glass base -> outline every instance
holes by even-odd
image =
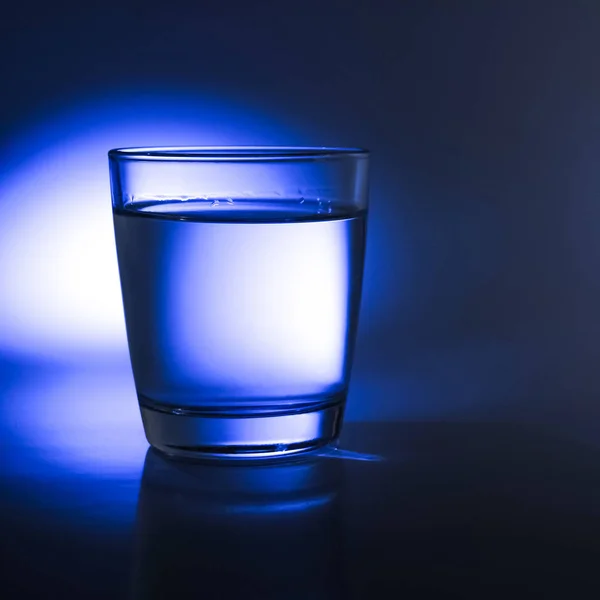
[[[231,410],[226,413],[208,412],[155,405],[151,407],[140,404],[141,413],[147,440],[155,448],[172,457],[199,459],[250,459],[283,457],[312,451],[331,443],[339,437],[343,415],[344,401],[339,401],[303,411],[293,411],[232,415]]]

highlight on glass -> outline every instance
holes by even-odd
[[[168,455],[204,458],[277,457],[309,451],[334,442],[340,434],[349,381],[362,285],[368,197],[368,151],[354,148],[292,147],[171,147],[110,150],[109,157],[115,233],[130,356],[145,433],[150,444]]]

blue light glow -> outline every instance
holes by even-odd
[[[290,142],[290,133],[281,127],[219,100],[185,96],[141,95],[100,100],[47,117],[45,122],[15,134],[0,151],[5,173],[0,179],[0,203],[3,208],[0,236],[0,343],[0,350],[70,362],[87,360],[90,355],[108,360],[126,360],[126,343],[113,234],[106,152],[112,147],[163,144],[245,144]]]
[[[2,478],[10,481],[10,488],[18,500],[20,510],[31,510],[34,515],[56,513],[65,527],[82,527],[101,530],[109,527],[132,523],[134,519],[141,475],[147,448],[130,375],[122,370],[106,370],[94,373],[81,368],[65,369],[55,365],[52,369],[27,367],[27,376],[4,389],[0,401],[0,449],[2,456]]]
[[[126,371],[87,373],[80,370],[61,371],[41,377],[33,371],[30,381],[14,387],[3,394],[0,410],[0,420],[4,432],[19,439],[19,444],[27,448],[30,455],[27,470],[38,464],[45,474],[67,472],[94,478],[140,475],[147,449],[131,376]],[[21,469],[20,456],[10,456],[5,468],[14,463],[14,469]]]

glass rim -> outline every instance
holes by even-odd
[[[369,156],[369,150],[357,147],[290,146],[265,145],[259,146],[167,146],[118,148],[112,149],[107,153],[111,159],[122,160],[200,161],[209,162],[279,161],[318,160],[345,157],[361,158]]]

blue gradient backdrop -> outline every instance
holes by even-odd
[[[9,2],[0,23],[0,290],[0,402],[3,432],[31,439],[32,453],[50,443],[60,450],[52,455],[73,471],[89,468],[88,454],[95,455],[97,471],[111,473],[138,463],[144,449],[127,358],[112,232],[106,152],[110,147],[145,144],[273,144],[362,145],[372,149],[371,209],[364,299],[348,419],[497,419],[549,423],[596,438],[600,387],[600,237],[597,233],[600,133],[600,88],[596,76],[600,46],[600,6],[593,2],[334,2],[275,3],[253,2],[112,5],[77,2],[31,7]],[[121,448],[113,457],[100,437],[76,433],[83,421],[131,437],[131,455]]]

